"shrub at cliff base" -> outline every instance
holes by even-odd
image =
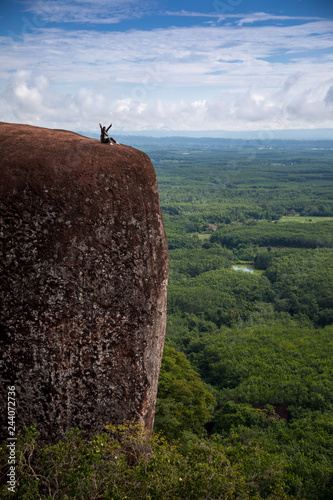
[[[148,439],[140,426],[133,424],[118,426],[107,426],[104,433],[95,436],[88,441],[84,440],[79,430],[71,430],[64,440],[52,445],[41,446],[38,441],[38,433],[35,427],[25,428],[17,443],[16,464],[16,486],[15,493],[9,492],[7,485],[3,483],[0,493],[1,498],[24,499],[111,499],[115,500],[134,499],[161,499],[165,500],[186,499],[259,499],[263,498],[280,499],[289,498],[283,492],[283,484],[281,478],[281,469],[278,457],[269,457],[256,445],[241,446],[232,450],[225,450],[218,441],[193,440],[192,444],[184,454],[177,445],[168,443],[160,434]],[[1,453],[3,481],[6,473],[7,452],[6,445],[2,445]]]

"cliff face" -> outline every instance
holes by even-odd
[[[89,434],[100,431],[106,423],[120,423],[132,418],[142,421],[150,431],[153,424],[158,379],[165,334],[168,263],[167,243],[160,209],[155,172],[150,160],[144,153],[124,145],[111,146],[66,131],[0,123],[0,147],[3,279],[1,283],[1,387],[16,386],[16,427],[37,423],[44,439],[53,440],[72,427],[79,427]],[[7,438],[6,413],[1,411],[2,431]],[[6,408],[7,390],[1,390],[2,408]]]

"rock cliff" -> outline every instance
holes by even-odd
[[[150,431],[153,425],[157,386],[165,333],[168,262],[167,243],[160,209],[156,176],[149,158],[142,152],[125,145],[110,146],[68,131],[47,129],[23,125],[0,123],[0,150],[2,231],[1,332],[1,426],[3,437],[7,437],[7,421],[5,412],[8,386],[16,386],[16,429],[36,422],[44,440],[55,440],[71,427],[80,427],[88,435],[101,431],[106,423],[121,423],[128,419],[142,421]]]

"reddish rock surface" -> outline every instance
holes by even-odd
[[[6,416],[7,386],[16,386],[16,415],[17,429],[36,422],[44,440],[55,440],[71,427],[80,427],[89,435],[102,430],[106,423],[120,423],[133,418],[143,422],[150,431],[153,425],[157,386],[165,333],[168,262],[167,243],[160,209],[155,171],[148,157],[142,152],[125,145],[110,146],[68,131],[46,129],[24,125],[0,123],[0,148],[2,232],[1,333],[1,426],[3,437],[8,437]]]

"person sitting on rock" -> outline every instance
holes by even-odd
[[[100,141],[103,143],[115,144],[119,144],[118,142],[113,139],[113,138],[108,136],[108,130],[112,127],[112,123],[110,124],[108,128],[107,128],[99,123],[100,128],[101,130]]]

